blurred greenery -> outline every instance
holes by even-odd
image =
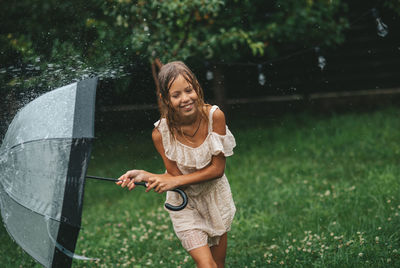
[[[400,235],[398,227],[400,223],[399,175],[400,140],[398,115],[400,111],[399,107],[389,107],[369,112],[351,112],[327,115],[315,115],[309,112],[281,116],[235,117],[228,124],[236,138],[235,154],[227,159],[226,175],[230,181],[237,210],[232,229],[229,233],[227,267],[282,267],[396,267],[400,265]],[[165,196],[154,193],[144,193],[143,188],[139,187],[130,192],[107,182],[89,180],[86,185],[82,229],[78,238],[77,253],[101,259],[93,262],[74,261],[73,267],[141,267],[145,266],[174,267],[193,267],[194,263],[181,247],[173,232],[168,215],[162,208]],[[159,173],[163,170],[162,161],[153,147],[151,139],[151,124],[138,131],[105,129],[98,133],[88,173],[103,176],[117,176],[131,168],[148,169]],[[2,227],[0,234],[0,258],[2,267],[40,267],[14,243]]]
[[[348,26],[347,9],[344,1],[305,1],[279,0],[267,2],[259,0],[255,1],[220,0],[150,1],[113,0],[107,1],[92,0],[83,2],[75,0],[61,2],[57,1],[39,0],[34,2],[13,0],[3,4],[0,13],[2,22],[0,26],[0,60],[1,64],[0,77],[2,85],[17,86],[23,83],[25,87],[52,87],[72,77],[81,78],[83,74],[89,75],[98,72],[102,68],[123,66],[127,67],[134,62],[141,61],[148,62],[158,58],[165,62],[175,59],[196,61],[203,64],[204,60],[230,62],[252,58],[273,57],[278,55],[283,47],[294,47],[313,46],[317,44],[330,46],[344,42],[344,31]],[[50,65],[54,69],[44,74]],[[48,79],[39,79],[40,75]]]
[[[313,45],[317,42],[329,45],[343,42],[343,30],[347,27],[346,5],[340,1],[301,1],[279,0],[267,2],[261,1],[214,0],[178,1],[173,0],[167,1],[104,1],[92,0],[83,2],[74,0],[61,2],[40,0],[33,3],[29,1],[11,1],[2,9],[1,46],[3,50],[1,62],[12,62],[17,55],[21,60],[34,59],[39,56],[47,60],[67,57],[73,52],[90,60],[103,62],[107,58],[116,56],[121,60],[137,55],[150,59],[158,57],[165,61],[177,58],[184,59],[194,56],[230,60],[249,55],[264,55],[265,49],[272,47],[274,51],[281,42],[298,43],[302,45]]]

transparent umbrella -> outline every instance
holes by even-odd
[[[70,267],[73,258],[88,259],[74,254],[77,238],[80,230],[83,202],[85,178],[90,156],[94,131],[94,119],[95,97],[97,78],[92,78],[56,89],[41,96],[29,103],[19,111],[11,123],[0,148],[0,199],[1,213],[4,224],[11,237],[29,254],[45,267]],[[184,202],[179,206],[172,206],[166,203],[167,208],[175,210],[185,208],[187,201],[185,193],[179,190]]]

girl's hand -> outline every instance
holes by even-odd
[[[148,192],[152,189],[154,189],[155,192],[160,193],[166,192],[166,191],[174,189],[179,186],[176,179],[175,180],[173,176],[168,176],[170,177],[152,177],[148,178],[148,180],[146,192]]]
[[[135,182],[143,182],[141,181],[147,182],[150,175],[149,173],[143,170],[129,170],[123,175],[119,178],[118,179],[119,181],[115,183],[123,188],[126,186],[127,186],[129,190],[131,190],[135,188]]]

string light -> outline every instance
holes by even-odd
[[[261,86],[264,86],[266,82],[266,78],[264,74],[262,72],[262,64],[258,64],[258,70],[259,74],[258,77],[258,81]]]
[[[314,50],[317,55],[317,63],[319,68],[323,71],[327,65],[327,61],[325,57],[320,53],[321,50],[319,46],[308,48],[289,54],[288,55],[258,63],[259,64],[249,62],[245,63],[235,62],[237,63],[224,63],[228,65],[245,66],[253,66],[257,65],[258,71],[258,80],[259,84],[263,86],[266,82],[266,78],[262,71],[263,65],[270,64],[276,62],[280,62],[299,55],[303,55],[310,52]],[[380,17],[377,9],[373,8],[373,9],[368,10],[361,15],[357,19],[350,23],[350,26],[352,26],[358,22],[364,17],[372,13],[376,23],[377,27],[377,34],[382,37],[385,37],[388,33],[388,26],[384,23],[382,21]],[[208,69],[206,74],[207,80],[213,80],[213,73]],[[206,62],[206,68],[208,68],[208,62]]]
[[[379,13],[377,9],[374,8],[370,11],[372,12],[372,16],[376,19],[375,20],[377,27],[377,34],[381,37],[385,37],[388,33],[388,26],[384,23],[382,21],[379,15]]]

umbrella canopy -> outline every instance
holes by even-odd
[[[45,267],[70,267],[81,223],[85,176],[91,149],[91,142],[94,136],[94,113],[97,79],[93,78],[68,85],[57,89],[43,95],[28,104],[22,109],[17,114],[9,127],[0,150],[0,201],[2,218],[8,232],[13,238],[24,250]]]

